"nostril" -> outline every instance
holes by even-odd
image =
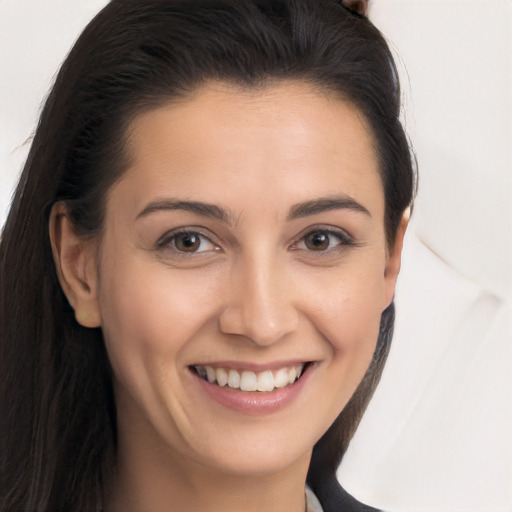
[[[297,311],[290,305],[286,306],[284,305],[275,307],[268,305],[264,305],[261,307],[251,307],[245,303],[238,306],[233,306],[225,309],[219,316],[219,327],[221,332],[225,334],[238,335],[248,339],[254,343],[260,345],[270,345],[277,342],[287,335],[291,333],[297,328],[299,315]]]
[[[293,287],[283,270],[275,260],[273,256],[269,260],[268,251],[262,249],[258,252],[253,251],[240,263],[236,274],[228,289],[225,290],[225,302],[223,308],[219,313],[219,325],[220,331],[226,334],[239,335],[259,345],[270,345],[278,341],[297,328],[299,315],[294,303],[295,297],[292,291]]]

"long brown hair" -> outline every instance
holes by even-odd
[[[91,511],[99,509],[105,476],[115,466],[116,422],[110,368],[100,329],[85,329],[78,324],[57,280],[48,235],[49,209],[58,201],[65,201],[77,232],[92,236],[101,234],[105,194],[125,169],[124,138],[129,123],[138,113],[189,94],[206,80],[219,80],[255,88],[270,80],[299,80],[336,93],[353,103],[366,118],[373,133],[385,195],[387,239],[391,244],[404,210],[412,202],[414,181],[410,150],[399,120],[400,91],[394,62],[382,35],[367,19],[330,0],[112,0],[87,26],[63,65],[45,105],[2,237],[0,248],[0,461],[1,467],[0,508],[3,512],[64,511]],[[324,482],[334,482],[336,469],[377,382],[387,354],[393,323],[393,305],[383,313],[381,331],[373,361],[354,397],[315,448],[308,480],[321,499],[328,491]]]

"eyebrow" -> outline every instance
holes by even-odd
[[[198,201],[187,201],[179,200],[166,199],[154,201],[150,203],[137,215],[136,220],[155,212],[181,210],[188,211],[200,215],[212,218],[230,224],[233,217],[229,211],[216,205]],[[323,197],[294,205],[290,209],[287,218],[288,221],[332,210],[345,209],[360,212],[370,217],[370,212],[362,205],[349,196],[344,195],[340,196],[335,196]]]
[[[182,210],[191,212],[200,215],[216,219],[227,223],[231,223],[232,216],[228,211],[216,205],[197,201],[189,201],[166,199],[164,200],[160,200],[149,203],[136,217],[138,219],[152,213],[159,211],[165,211]]]
[[[348,195],[341,195],[339,196],[333,196],[323,197],[302,203],[297,204],[291,207],[286,220],[291,220],[308,216],[332,210],[345,209],[359,212],[371,217],[369,210]]]

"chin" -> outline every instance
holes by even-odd
[[[249,448],[247,446],[241,447],[234,446],[230,453],[216,456],[207,461],[202,461],[207,465],[216,471],[226,474],[231,474],[237,477],[258,477],[271,476],[283,472],[292,467],[303,465],[305,475],[311,458],[312,447],[305,451],[280,450],[278,447],[270,445],[265,449]]]

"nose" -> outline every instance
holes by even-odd
[[[242,336],[261,346],[268,346],[277,342],[296,329],[299,321],[299,313],[294,303],[292,290],[284,269],[270,261],[265,262],[261,260],[242,263],[232,270],[227,292],[227,300],[219,318],[220,329],[223,333]]]

